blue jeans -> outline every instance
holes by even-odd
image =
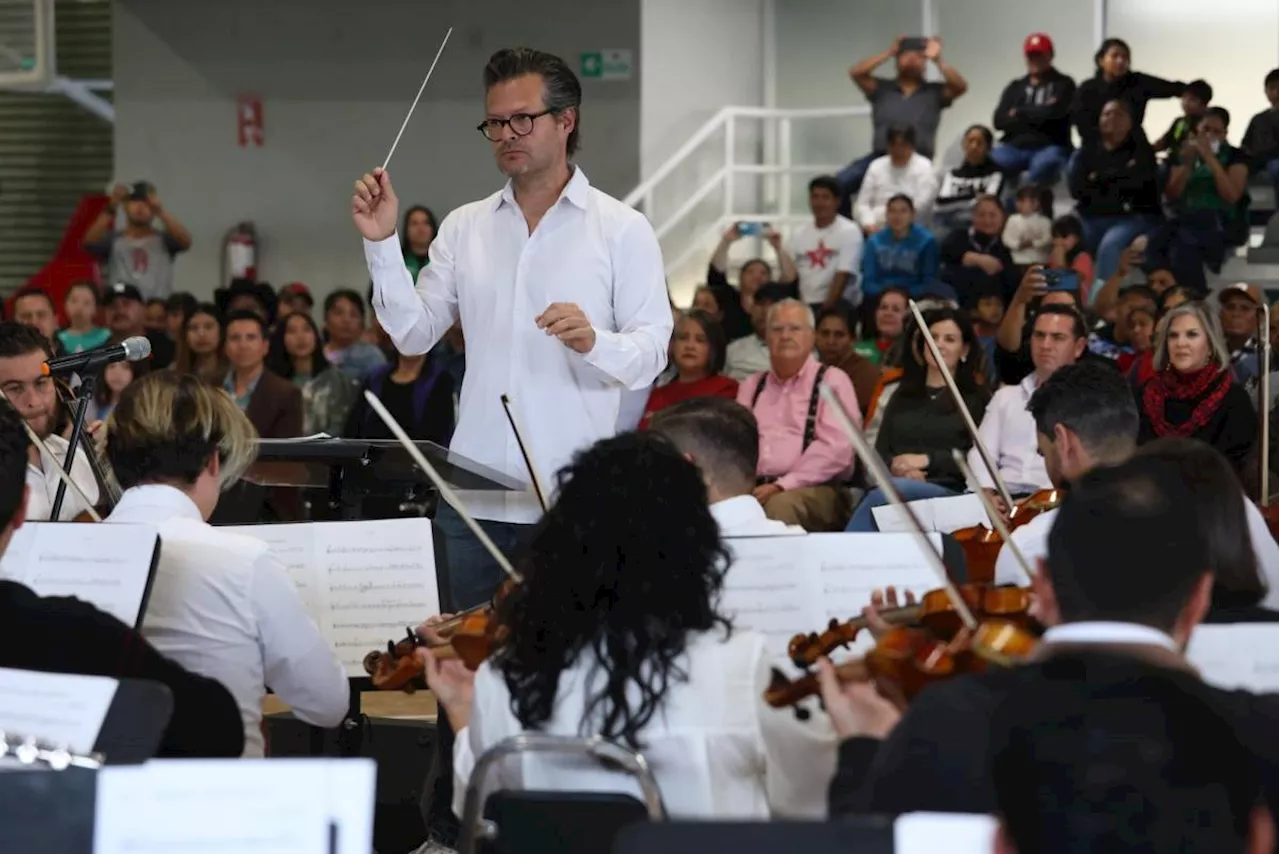
[[[1002,143],[995,146],[991,153],[991,158],[1009,177],[1011,183],[1015,183],[1023,171],[1027,172],[1029,181],[1034,184],[1051,185],[1057,182],[1072,151],[1070,147],[1055,145],[1032,149],[1019,148]]]
[[[878,528],[871,510],[889,503],[882,490],[878,487],[866,494],[858,506],[845,530],[849,532],[878,532]],[[908,502],[922,499],[953,496],[955,492],[945,487],[930,482],[896,477],[891,480],[904,501]]]
[[[1280,160],[1274,158],[1265,163],[1264,170],[1269,177],[1271,185],[1274,186],[1280,181]]]
[[[1081,215],[1086,247],[1095,257],[1096,278],[1104,281],[1116,272],[1122,252],[1140,235],[1147,233],[1155,224],[1154,219],[1141,215],[1109,216],[1092,217]]]
[[[434,523],[445,540],[447,572],[440,589],[442,611],[454,613],[489,601],[506,576],[501,568],[453,508],[441,500]],[[532,535],[535,525],[478,520],[480,526],[503,554],[513,561]]]

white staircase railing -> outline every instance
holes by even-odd
[[[813,176],[835,173],[846,166],[855,153],[868,147],[854,142],[859,135],[869,136],[869,107],[782,109],[730,106],[720,110],[650,176],[625,197],[624,202],[643,211],[649,217],[663,250],[669,288],[677,305],[689,304],[695,285],[704,280],[706,264],[720,235],[734,222],[769,223],[783,232],[809,218],[807,205],[797,194]],[[825,155],[841,162],[814,163]],[[811,132],[801,138],[797,133],[797,124]],[[760,255],[760,239],[753,248]]]

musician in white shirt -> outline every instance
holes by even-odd
[[[630,433],[602,441],[576,458],[524,559],[518,565],[525,581],[499,603],[495,617],[508,639],[476,672],[419,649],[431,689],[456,731],[454,809],[459,812],[476,758],[503,738],[529,730],[565,736],[597,735],[644,753],[672,817],[766,818],[775,803],[787,801],[789,775],[778,774],[765,755],[788,756],[784,745],[767,752],[762,716],[771,713],[761,701],[764,638],[755,632],[732,630],[719,609],[719,596],[729,557],[709,510],[701,475],[667,440],[645,433]],[[631,777],[593,764],[530,753],[502,767],[487,782],[482,793],[495,788],[639,792]]]
[[[510,179],[502,191],[456,209],[444,220],[416,284],[406,268],[396,232],[398,201],[387,172],[379,168],[356,181],[352,204],[354,224],[363,237],[377,319],[402,353],[426,353],[458,319],[469,344],[458,426],[450,450],[527,482],[522,456],[501,406],[501,395],[511,395],[537,467],[548,478],[569,461],[574,452],[615,433],[623,392],[648,388],[665,365],[672,324],[660,247],[645,216],[591,186],[584,172],[571,162],[579,133],[581,86],[562,59],[539,51],[518,49],[495,52],[485,69],[486,108],[479,130],[490,142],[499,170]],[[499,568],[447,506],[436,520],[446,538],[451,606],[460,610],[487,600],[501,579]],[[501,548],[515,552],[541,513],[531,492],[471,493],[460,496]]]
[[[50,521],[60,481],[53,469],[63,467],[69,445],[68,440],[54,432],[60,413],[60,404],[54,379],[44,371],[45,362],[53,356],[48,341],[34,326],[10,321],[0,323],[0,390],[52,452],[51,456],[35,445],[31,445],[27,479],[30,495],[27,510],[28,521]],[[77,449],[70,476],[90,500],[96,503],[99,497],[98,486],[84,448]],[[86,509],[86,505],[74,491],[67,489],[57,521],[70,521]],[[86,425],[84,441],[95,441],[95,435],[101,435],[101,421]]]
[[[765,515],[763,507],[752,493],[755,488],[759,449],[759,431],[754,415],[735,401],[717,397],[700,397],[681,402],[656,413],[650,421],[649,430],[670,440],[685,457],[699,468],[706,486],[711,513],[718,525],[722,537],[794,535],[807,533],[801,527],[770,519]]]
[[[264,541],[212,527],[206,521],[214,511],[222,488],[236,481],[254,459],[256,432],[230,396],[187,375],[153,373],[128,386],[112,416],[108,440],[109,461],[125,493],[106,523],[155,523],[161,539],[160,557],[142,628],[143,635],[163,654],[193,671],[219,680],[236,697],[245,726],[245,757],[262,757],[261,706],[268,686],[302,721],[323,727],[337,727],[349,707],[349,687],[344,667],[309,615],[284,566],[270,554]]]
[[[1048,305],[1037,313],[1029,345],[1034,370],[1017,385],[1003,387],[995,392],[979,427],[979,435],[1011,496],[1027,495],[1053,486],[1037,444],[1035,420],[1026,408],[1034,391],[1060,367],[1075,363],[1086,350],[1088,333],[1080,314],[1070,306]],[[999,494],[976,446],[968,452],[968,463],[982,487],[995,497]]]

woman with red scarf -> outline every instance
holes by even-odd
[[[1233,381],[1229,357],[1216,316],[1201,302],[1190,302],[1172,309],[1162,317],[1157,329],[1152,364],[1154,375],[1143,385],[1139,394],[1140,421],[1139,444],[1168,436],[1198,439],[1214,447],[1231,461],[1239,474],[1256,440],[1257,420],[1252,402],[1243,387]]]

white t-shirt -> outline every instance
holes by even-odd
[[[798,288],[801,301],[810,304],[823,303],[827,298],[832,280],[837,272],[849,272],[850,278],[843,296],[855,305],[861,302],[861,290],[857,280],[857,272],[860,268],[863,248],[863,236],[860,228],[850,219],[838,215],[827,227],[819,228],[811,221],[790,237],[789,244],[799,276]]]

